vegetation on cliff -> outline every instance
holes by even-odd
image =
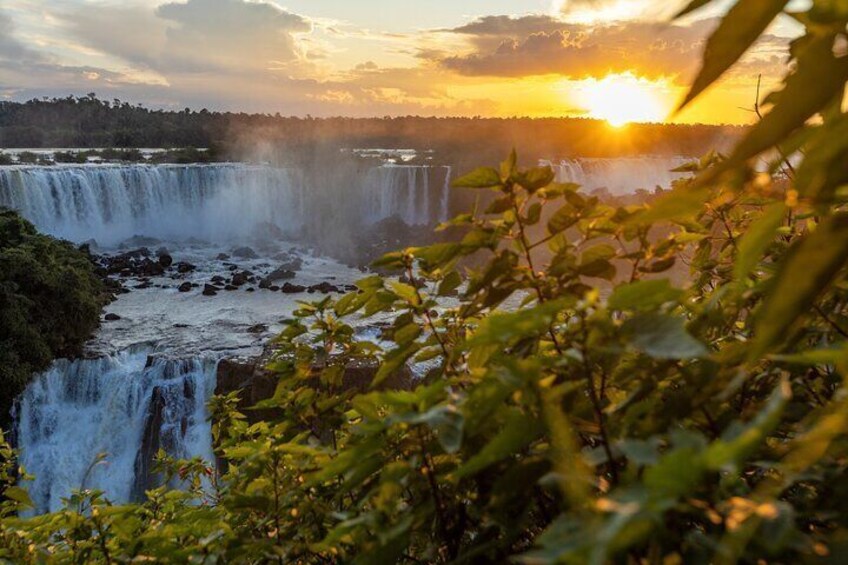
[[[793,64],[780,91],[767,98],[770,109],[727,157],[710,155],[688,167],[694,177],[647,205],[611,206],[554,181],[550,168],[520,169],[514,153],[498,168],[478,168],[455,184],[496,193],[486,211],[474,210],[449,222],[465,232],[461,239],[389,254],[379,264],[406,275],[406,282],[375,276],[359,281],[357,293],[301,306],[279,340],[277,391],[261,405],[280,415],[249,425],[233,395],[215,399],[213,434],[224,467],[219,477],[204,461],[161,462],[187,489],[154,488],[142,504],[113,506],[95,491],[75,493],[61,512],[25,520],[13,516],[29,502],[25,491],[13,483],[11,466],[0,469],[7,500],[0,507],[0,557],[14,562],[369,563],[672,563],[843,563],[848,552],[848,307],[847,117],[843,104],[848,68],[845,2],[819,1],[795,17],[807,30],[792,46]],[[787,6],[786,0],[739,0],[714,32],[694,95],[722,74]],[[395,313],[388,349],[356,338],[345,317]],[[430,367],[416,389],[384,390],[377,386],[411,360]],[[370,361],[379,365],[369,393],[342,387],[346,366]],[[665,275],[678,262],[692,269],[688,285],[676,287]],[[474,253],[488,257],[483,267],[462,273],[459,260]],[[773,159],[766,174],[753,168],[757,156]],[[437,301],[457,295],[451,307],[437,312]],[[780,155],[798,151],[802,160],[791,165]],[[612,292],[602,298],[597,281],[610,281]],[[552,258],[542,264],[536,251],[548,246]]]
[[[6,422],[12,402],[36,371],[44,370],[54,358],[77,355],[99,324],[100,314],[106,299],[105,287],[87,253],[66,242],[38,233],[31,224],[12,211],[0,209],[0,421]]]

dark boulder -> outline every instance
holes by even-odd
[[[241,286],[249,282],[252,274],[247,271],[242,271],[244,272],[234,273],[231,280],[231,284],[235,286]]]
[[[265,282],[269,285],[277,281],[284,280],[290,280],[296,278],[296,272],[288,269],[278,268],[266,276],[262,281]]]
[[[173,262],[172,256],[166,253],[158,255],[158,262],[162,267],[167,268],[171,266]]]
[[[254,250],[249,247],[245,246],[237,248],[232,251],[232,255],[239,258],[246,259],[255,259],[259,257]]]
[[[306,287],[301,285],[293,284],[286,281],[281,288],[281,292],[288,294],[302,293],[306,291]]]
[[[308,292],[312,293],[316,292],[320,292],[324,294],[327,294],[331,292],[341,292],[343,291],[333,284],[326,282],[318,283],[320,284],[313,285],[308,288]]]
[[[183,293],[188,292],[192,290],[192,283],[190,282],[183,282],[178,288],[179,292]]]
[[[202,293],[205,296],[216,296],[217,294],[218,289],[214,286],[207,284],[206,284]]]
[[[176,264],[176,268],[178,273],[185,274],[194,271],[197,267],[190,263],[181,261]]]
[[[116,321],[121,319],[122,318],[118,315],[114,313],[107,313],[103,318],[107,321]]]

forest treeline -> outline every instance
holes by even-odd
[[[729,148],[741,132],[740,128],[728,126],[642,124],[616,130],[599,120],[568,118],[441,118],[427,117],[343,118],[286,117],[279,115],[184,110],[176,111],[153,109],[119,100],[103,100],[92,93],[86,96],[30,100],[26,102],[0,102],[0,147],[33,148],[56,147],[100,148],[165,147],[222,147],[234,154],[270,147],[286,152],[323,147],[348,147],[432,149],[443,155],[463,154],[474,159],[495,158],[513,145],[523,147],[526,157],[605,157],[642,154],[699,155],[714,147]]]

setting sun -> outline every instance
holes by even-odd
[[[579,89],[579,101],[587,110],[591,117],[605,120],[614,127],[619,127],[632,122],[660,122],[666,117],[667,109],[662,95],[658,90],[662,87],[658,83],[638,78],[631,74],[621,74],[609,75],[600,80],[589,79]]]

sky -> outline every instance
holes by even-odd
[[[720,123],[750,123],[758,74],[763,76],[764,90],[776,84],[785,71],[785,43],[798,32],[786,18],[773,26],[752,51],[723,80],[683,113],[671,112],[697,72],[704,43],[727,5],[727,1],[675,22],[670,18],[681,3],[670,0],[47,0],[0,0],[0,99],[25,100],[37,97],[95,94],[158,108],[185,108],[320,116],[451,115],[474,116],[597,117],[618,125],[631,121],[666,121]]]

